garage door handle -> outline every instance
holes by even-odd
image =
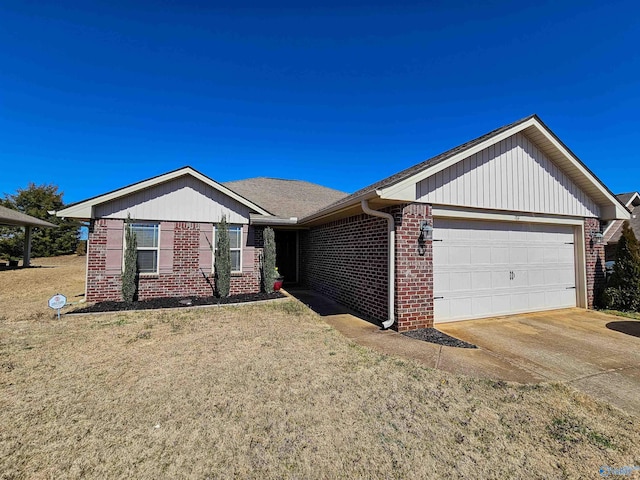
[[[570,287],[566,287],[566,289],[576,289],[576,287],[574,286]]]
[[[438,296],[434,297],[434,301],[436,299],[444,299],[444,296]]]

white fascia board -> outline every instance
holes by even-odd
[[[434,205],[432,208],[432,216],[435,218],[449,218],[475,220],[516,222],[554,224],[573,225],[583,225],[585,219],[573,217],[544,215],[527,213],[479,210],[466,209],[461,207],[443,206],[438,206]]]
[[[601,218],[604,220],[627,220],[631,218],[631,213],[624,207],[618,202],[615,204],[601,207]]]
[[[368,200],[379,197],[378,191],[368,191],[351,199],[347,203],[326,207],[310,215],[299,220],[299,223],[302,224],[320,219],[331,215],[354,206],[361,203],[361,200]]]
[[[539,124],[533,118],[529,120],[495,136],[490,138],[479,144],[455,155],[450,158],[422,171],[406,179],[391,186],[379,190],[381,198],[386,199],[396,199],[396,195],[405,192],[413,185],[415,190],[415,184],[449,167],[470,156],[483,150],[488,147],[505,139],[535,124],[540,128]]]
[[[249,208],[263,215],[272,216],[269,212],[220,184],[194,170],[190,167],[186,167],[181,169],[143,181],[85,201],[61,210],[56,213],[56,216],[61,217],[86,219],[93,218],[93,207],[131,194],[177,178],[186,175],[190,175],[233,199]]]

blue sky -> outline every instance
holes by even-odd
[[[198,1],[8,1],[0,3],[0,194],[26,187],[29,182],[58,184],[68,204],[189,164],[219,182],[257,176],[303,179],[350,192],[503,125],[535,112],[615,193],[640,189],[640,164],[636,151],[640,102],[640,6],[635,2],[410,2],[278,2],[262,3]]]

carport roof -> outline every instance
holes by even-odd
[[[57,225],[51,223],[9,208],[0,205],[0,225],[11,226],[27,226],[34,227],[57,228]]]

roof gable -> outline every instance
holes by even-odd
[[[460,206],[477,208],[587,217],[600,217],[600,207],[558,167],[531,141],[522,133],[517,133],[472,155],[416,183],[416,200],[427,203]]]
[[[114,216],[121,215],[123,209],[145,204],[150,207],[153,202],[156,209],[159,205],[154,200],[160,201],[164,190],[168,196],[160,202],[166,203],[167,208],[179,206],[174,202],[194,200],[198,196],[207,197],[226,208],[229,212],[247,210],[241,215],[248,217],[249,213],[253,212],[265,215],[271,215],[268,211],[219,183],[190,167],[183,168],[127,186],[108,193],[73,204],[57,212],[56,216],[63,217],[87,219],[96,218],[102,215]],[[191,219],[195,216],[187,214],[185,218],[170,218],[174,220],[195,221]],[[134,218],[171,219],[145,216],[138,216]],[[177,190],[183,190],[182,194],[177,194]],[[190,194],[184,189],[191,190]]]
[[[634,207],[640,205],[640,194],[637,192],[631,192],[627,193],[617,194],[616,196],[627,208]]]
[[[583,192],[599,207],[599,214],[602,219],[629,218],[629,213],[624,206],[608,189],[555,135],[535,114],[495,130],[400,172],[388,178],[375,183],[303,219],[305,223],[317,222],[323,218],[336,217],[340,211],[354,212],[361,200],[376,200],[380,203],[405,202],[416,201],[418,197],[416,185],[428,178],[518,133],[525,135],[555,165]]]

